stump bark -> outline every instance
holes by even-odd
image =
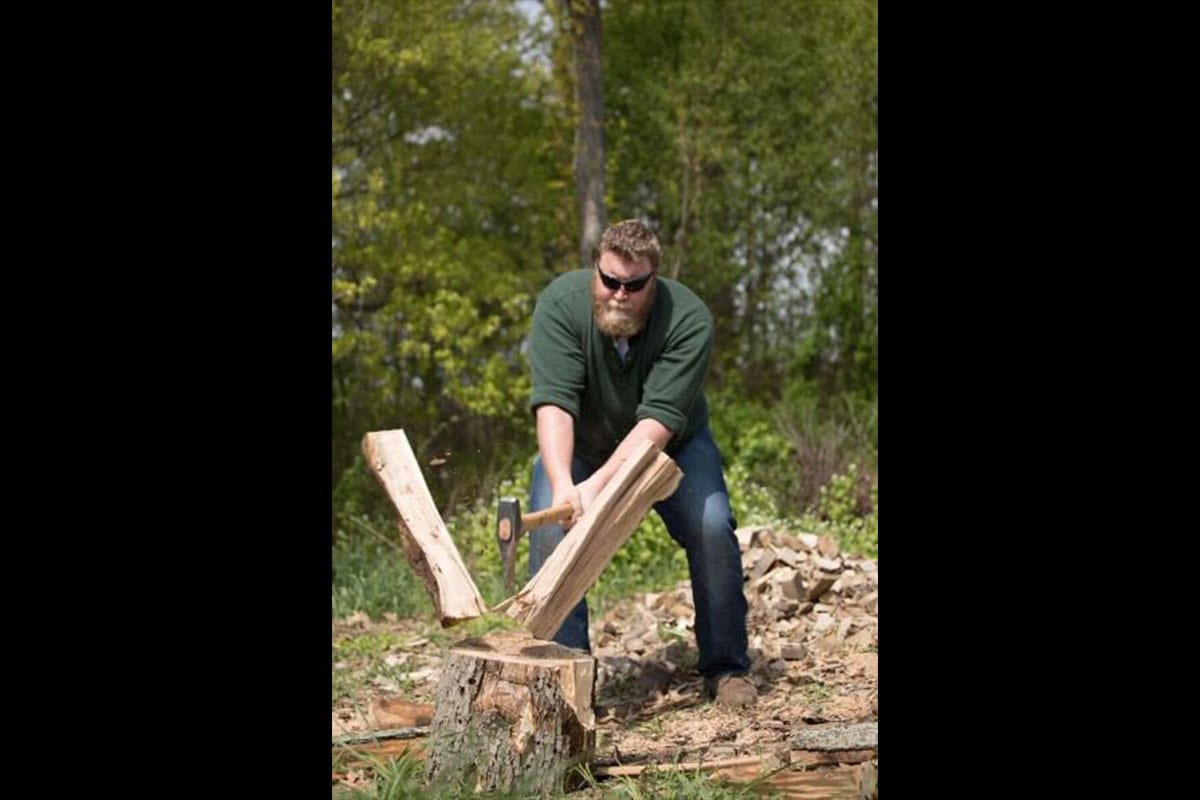
[[[595,718],[593,708],[595,659],[587,653],[533,638],[524,632],[504,632],[466,640],[451,648],[443,665],[431,728],[435,740],[429,748],[428,766],[431,777],[450,777],[485,793],[513,788],[550,795],[570,788],[575,782],[572,767],[588,760],[595,745]]]

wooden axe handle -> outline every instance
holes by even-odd
[[[526,531],[548,523],[561,521],[571,516],[575,507],[569,503],[565,503],[550,508],[522,515],[521,520],[521,530]]]

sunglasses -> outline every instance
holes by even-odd
[[[597,271],[604,286],[611,291],[615,292],[624,287],[627,292],[631,294],[639,292],[649,281],[653,277],[655,273],[652,271],[646,275],[636,279],[626,281],[622,281],[606,274],[597,267]]]

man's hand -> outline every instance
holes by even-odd
[[[592,506],[603,487],[603,485],[595,474],[576,485],[576,489],[580,498],[582,510],[586,511]]]
[[[556,506],[569,502],[575,509],[575,513],[569,518],[561,522],[565,530],[569,530],[592,505],[603,487],[597,480],[593,477],[559,491],[554,492],[552,498],[552,505]]]
[[[574,514],[560,523],[565,530],[569,530],[580,518],[585,508],[579,487],[574,485],[567,485],[564,489],[553,491],[551,505],[556,506],[569,502],[575,509]]]

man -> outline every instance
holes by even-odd
[[[530,532],[530,574],[534,574],[639,443],[648,439],[673,458],[684,474],[675,494],[654,506],[673,538],[686,549],[692,584],[700,673],[704,676],[706,693],[728,708],[754,704],[758,692],[749,678],[743,573],[720,455],[709,429],[706,403],[701,387],[711,354],[713,329],[711,313],[690,289],[657,273],[662,248],[654,232],[638,220],[624,220],[604,230],[592,267],[560,275],[538,296],[530,338],[533,385],[530,408],[535,413],[539,455],[534,464],[530,508],[536,510],[570,502],[576,513],[562,525],[547,525]],[[572,612],[554,638],[559,644],[590,650],[586,598]]]

